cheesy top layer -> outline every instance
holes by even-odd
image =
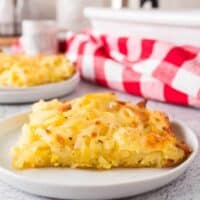
[[[119,101],[114,93],[98,93],[94,94],[89,94],[71,101],[66,101],[62,102],[57,100],[47,101],[40,101],[33,106],[28,122],[23,127],[23,132],[18,144],[13,150],[12,154],[13,158],[13,167],[20,168],[55,166],[86,167],[92,168],[107,169],[113,167],[164,167],[176,165],[181,162],[186,158],[189,151],[187,146],[175,138],[167,116],[163,113],[159,111],[152,111],[145,108],[143,102],[134,105],[129,102]]]
[[[40,85],[49,83],[53,83],[66,80],[73,76],[75,72],[75,67],[67,59],[64,55],[56,55],[46,56],[42,55],[32,56],[19,54],[17,55],[13,55],[2,53],[0,53],[0,87],[27,87]]]

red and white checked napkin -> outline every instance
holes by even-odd
[[[171,103],[200,107],[200,48],[191,46],[178,46],[171,43],[156,40],[146,39],[142,39],[131,37],[117,37],[89,32],[82,33],[74,34],[71,33],[67,35],[67,48],[66,55],[72,62],[76,62],[83,78],[98,84],[114,89],[128,93],[141,96],[148,98]]]

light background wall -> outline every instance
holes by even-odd
[[[43,19],[47,18],[54,19],[56,18],[56,12],[57,10],[57,15],[58,23],[61,28],[64,28],[76,31],[82,29],[82,28],[87,26],[88,24],[87,20],[84,19],[82,11],[85,6],[110,6],[111,4],[111,0],[24,0],[26,1],[30,1],[31,7],[31,14],[33,18],[38,19]],[[159,0],[161,9],[178,9],[199,8],[200,10],[200,0]],[[139,8],[139,0],[125,0],[129,2],[128,4],[130,8]],[[60,4],[58,5],[60,5],[56,10],[56,5]],[[117,1],[121,1],[119,0],[114,0]]]
[[[196,8],[200,8],[200,0],[160,0],[160,2],[161,8],[170,9],[185,8],[185,9]]]
[[[29,1],[32,9],[31,10],[31,14],[35,19],[40,18],[55,18],[56,14],[56,4],[61,0],[26,0],[24,1]],[[105,6],[110,4],[110,0],[62,0],[60,1],[65,2],[66,10],[71,7],[73,7],[74,4],[81,4],[85,6]]]
[[[25,1],[29,1],[31,9],[31,16],[36,19],[43,18],[55,18],[56,14],[56,8],[55,10],[56,2],[58,0],[27,0]],[[68,1],[70,2],[70,0],[65,0]]]
[[[56,12],[56,11],[55,7],[58,0],[25,0],[31,2],[32,11],[31,11],[35,18],[55,18]],[[161,8],[168,9],[187,8],[200,8],[200,0],[160,0],[160,4]],[[80,0],[84,5],[100,5],[98,4],[108,5],[110,4],[110,0]],[[130,7],[135,8],[137,8],[139,4],[139,0],[129,0],[129,3]],[[64,0],[69,7],[70,7],[70,5],[79,0]]]
[[[163,9],[183,9],[187,8],[185,9],[196,8],[200,8],[200,0],[159,0],[160,8]],[[130,7],[133,8],[138,8],[139,6],[139,4],[140,0],[128,0],[129,4]]]

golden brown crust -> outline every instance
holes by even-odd
[[[189,155],[191,151],[187,144],[175,138],[169,119],[165,113],[158,111],[149,110],[145,108],[146,100],[136,105],[126,102],[118,100],[113,94],[107,93],[98,93],[96,94],[89,94],[80,98],[67,102],[61,102],[57,100],[46,102],[42,101],[33,106],[33,111],[30,116],[28,124],[24,125],[23,130],[23,134],[19,145],[13,148],[12,159],[14,167],[19,169],[52,166],[88,168],[107,169],[118,167],[170,167],[175,166],[184,161]]]
[[[58,135],[56,135],[56,139],[58,142],[59,143],[62,145],[65,145],[65,140],[62,136]]]
[[[71,104],[70,104],[66,102],[64,102],[60,107],[60,111],[63,112],[65,112],[71,109],[72,109],[72,108]]]
[[[192,152],[192,149],[183,141],[179,141],[177,140],[176,146],[184,151],[187,158]]]
[[[118,99],[117,103],[123,106],[127,104],[127,102],[123,101],[119,101]]]
[[[137,106],[141,108],[146,108],[147,103],[147,99],[144,99],[144,100],[137,103],[136,106]]]

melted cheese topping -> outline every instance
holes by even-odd
[[[40,101],[34,105],[28,121],[22,128],[22,135],[17,146],[12,149],[12,163],[15,168],[21,169],[25,168],[46,167],[50,166],[94,168],[103,169],[108,169],[114,167],[166,167],[175,165],[181,162],[186,158],[190,151],[187,145],[177,140],[174,136],[168,119],[164,113],[157,111],[146,110],[143,102],[133,106],[130,102],[119,101],[115,95],[111,93],[98,93],[96,94],[89,94],[73,100],[69,102],[61,102],[57,100],[53,100],[48,102]]]
[[[26,87],[39,85],[48,83],[52,83],[61,81],[66,80],[73,76],[75,72],[75,67],[68,61],[64,55],[48,56],[36,55],[38,56],[18,55],[12,55],[0,53],[0,87]]]

